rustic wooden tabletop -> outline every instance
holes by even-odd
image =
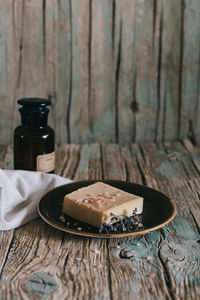
[[[123,145],[111,144],[71,145],[63,144],[57,146],[57,174],[71,178],[75,181],[89,179],[119,179],[144,184],[159,190],[167,195],[177,203],[177,216],[169,225],[138,238],[112,239],[85,238],[68,234],[51,227],[39,218],[15,230],[5,231],[0,231],[0,299],[154,299],[200,299],[200,192],[199,187],[200,165],[200,148],[193,146],[188,139],[181,143],[177,142],[161,144],[149,144],[141,146],[135,144]],[[1,146],[0,151],[0,168],[12,168],[12,152],[11,147]]]

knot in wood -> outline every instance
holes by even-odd
[[[130,108],[133,113],[135,113],[139,112],[139,106],[138,101],[137,103],[134,99],[130,104]]]
[[[180,261],[180,262],[185,260],[186,258],[181,248],[178,244],[171,242],[168,244],[168,248],[165,249],[166,253],[165,252],[166,257],[172,261]]]
[[[135,256],[136,256],[135,252],[133,250],[129,250],[126,248],[124,248],[120,251],[119,256],[120,258],[125,259],[130,259]]]

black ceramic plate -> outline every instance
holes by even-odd
[[[66,215],[65,216],[66,222],[61,221],[60,217],[62,213],[62,203],[65,195],[80,188],[91,184],[97,182],[97,180],[85,181],[75,182],[61,186],[52,190],[43,196],[38,205],[38,211],[42,219],[53,227],[66,232],[83,236],[98,237],[102,238],[109,237],[122,237],[140,235],[145,234],[151,231],[161,228],[171,222],[176,214],[176,207],[175,203],[159,191],[137,184],[123,181],[109,180],[101,180],[101,181],[130,193],[135,194],[144,198],[144,205],[142,217],[143,228],[134,231],[109,233],[99,233],[98,228],[93,227],[82,222],[80,222]]]

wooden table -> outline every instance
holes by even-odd
[[[157,145],[153,143],[141,146],[135,144],[123,145],[112,144],[102,145],[97,144],[85,145],[57,145],[57,174],[77,180],[98,178],[126,180],[146,185],[157,189],[174,199],[177,205],[178,213],[174,220],[167,226],[139,238],[109,239],[85,238],[64,233],[49,226],[43,220],[38,219],[15,230],[5,231],[0,231],[0,299],[91,299],[95,300],[110,299],[200,299],[200,192],[199,187],[200,165],[200,148],[193,146],[188,139],[181,143],[176,142]],[[0,167],[5,168],[12,168],[12,148],[3,146],[0,149]]]

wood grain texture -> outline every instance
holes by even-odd
[[[162,4],[160,8],[160,15],[157,21],[159,26],[158,30],[158,61],[157,66],[158,70],[157,79],[157,89],[158,103],[156,119],[157,120],[158,130],[156,138],[157,141],[171,140],[179,138],[180,130],[180,120],[182,97],[181,99],[182,79],[182,40],[181,32],[183,26],[181,16],[182,10],[181,1],[170,2],[162,1]],[[169,30],[169,21],[174,31]]]
[[[199,148],[194,146],[188,139],[181,143],[177,142],[161,144],[149,143],[141,146],[137,144],[122,145],[116,144],[97,144],[72,145],[66,144],[57,146],[57,174],[77,180],[92,179],[114,179],[129,180],[133,182],[146,184],[159,190],[176,201],[178,211],[177,216],[168,226],[141,237],[109,240],[92,238],[83,238],[58,231],[38,219],[17,229],[0,233],[1,248],[0,255],[0,292],[2,299],[59,299],[123,299],[199,299],[200,295],[199,267],[200,261],[200,244],[199,191],[200,157]],[[12,147],[0,147],[1,167],[9,166],[9,159],[12,155]]]
[[[28,224],[24,227],[19,228],[15,232],[15,236],[11,244],[8,240],[9,235],[2,235],[2,247],[7,244],[11,248],[8,257],[4,257],[7,266],[2,273],[0,284],[3,288],[2,295],[8,299],[12,299],[12,293],[14,293],[16,298],[25,299],[36,299],[40,298],[57,299],[59,297],[63,299],[110,299],[109,280],[109,274],[107,262],[107,253],[108,253],[105,240],[82,238],[63,233],[48,226],[40,220]],[[60,174],[64,174],[68,177],[76,172],[76,179],[86,179],[90,177],[89,173],[90,167],[94,166],[94,158],[96,162],[95,167],[98,163],[98,152],[99,146],[94,144],[90,146],[85,144],[82,149],[77,145],[61,145],[57,147],[57,167]],[[91,168],[91,178],[100,178],[100,169],[96,176]],[[19,244],[20,236],[23,237],[23,242]],[[76,166],[73,172],[69,166]],[[53,284],[54,288],[49,291],[49,287]],[[78,153],[80,160],[73,154]],[[64,162],[63,169],[59,166]],[[22,261],[24,261],[24,268],[23,266]],[[33,236],[37,236],[36,240]],[[2,257],[1,262],[4,262]]]
[[[25,96],[46,97],[52,100],[52,111],[50,115],[50,123],[55,129],[57,142],[73,143],[108,142],[118,142],[122,143],[152,141],[158,142],[178,139],[189,138],[194,142],[199,140],[200,134],[199,106],[200,76],[200,45],[200,27],[199,0],[175,0],[166,1],[148,0],[110,0],[106,1],[76,0],[64,0],[48,1],[30,0],[6,1],[0,0],[0,104],[1,110],[0,117],[0,144],[7,144],[12,142],[13,129],[19,124],[19,114],[16,100]]]
[[[189,297],[192,299],[198,298],[199,290],[199,280],[197,275],[199,271],[197,254],[199,250],[199,246],[198,242],[199,232],[196,223],[197,221],[192,214],[187,202],[188,201],[188,197],[191,198],[191,192],[188,188],[185,182],[189,181],[190,176],[187,171],[190,167],[190,160],[188,156],[184,156],[184,152],[180,151],[180,147],[177,143],[174,148],[171,144],[171,151],[175,152],[179,150],[180,159],[172,159],[172,156],[166,157],[166,153],[162,147],[155,152],[156,149],[154,145],[143,148],[143,152],[145,159],[152,165],[151,176],[154,180],[151,184],[177,201],[178,208],[178,213],[176,218],[169,226],[163,229],[162,239],[164,243],[160,250],[160,259],[163,266],[168,277],[170,290],[177,299],[183,299]],[[185,284],[190,276],[193,278],[193,287],[194,291],[192,292]],[[184,168],[180,162],[183,155],[188,167]],[[198,175],[192,172],[192,176],[191,179]],[[144,175],[146,172],[145,165],[143,165]],[[176,193],[174,193],[173,187],[176,186]],[[184,221],[184,226],[180,224]],[[177,260],[180,264],[176,264]],[[180,274],[184,274],[183,278]]]
[[[58,142],[63,136],[66,142],[70,142],[69,120],[71,100],[72,64],[72,37],[71,32],[72,28],[71,24],[72,20],[71,13],[71,1],[43,1],[43,18],[45,41],[45,49],[44,53],[45,65],[44,67],[45,71],[45,97],[48,97],[52,102],[52,112],[50,115],[50,124],[54,127]],[[59,122],[56,120],[66,120],[63,122]]]
[[[13,238],[14,234],[14,230],[10,230],[6,232],[4,231],[0,231],[0,240],[2,241],[0,244],[0,279],[1,277],[4,265],[7,259],[9,253]],[[1,146],[0,149],[0,168],[7,168],[6,157],[7,152],[9,152],[10,148],[8,149],[9,148],[5,146]],[[1,295],[1,290],[0,293]]]
[[[114,141],[115,123],[115,119],[114,108],[115,104],[114,99],[114,74],[112,64],[113,55],[112,44],[113,9],[112,1],[104,0],[100,1],[96,0],[91,0],[89,26],[89,47],[88,52],[89,66],[89,96],[88,100],[89,120],[89,125],[91,129],[91,139],[87,142],[94,141],[101,141],[108,142]]]
[[[165,284],[161,278],[162,289],[160,289],[155,277],[150,281],[151,276],[149,275],[155,272],[155,267],[149,263],[148,258],[153,251],[147,245],[145,238],[139,239],[131,239],[131,238],[126,241],[118,240],[108,240],[109,258],[109,262],[111,267],[110,271],[112,298],[115,299],[130,299],[134,296],[135,299],[148,299],[157,297],[161,300],[163,294],[165,298],[167,294],[167,288],[165,291]],[[103,156],[104,168],[104,173],[106,178],[113,178],[121,180],[127,180],[127,174],[125,168],[125,164],[120,154],[120,148],[116,145],[106,145]],[[122,256],[121,259],[122,250],[126,252],[127,256],[135,257],[135,259],[128,259]],[[155,243],[159,243],[158,239],[154,240]],[[135,264],[139,256],[141,259]],[[159,268],[159,264],[157,262],[157,268]],[[163,274],[159,274],[160,277]],[[138,283],[142,280],[142,282]]]
[[[199,31],[199,26],[195,26],[196,21],[199,17],[200,5],[199,1],[194,1],[195,8],[189,4],[192,2],[185,0],[187,1],[183,1],[183,15],[184,19],[183,30],[183,62],[182,79],[183,83],[182,88],[182,107],[181,124],[181,128],[180,137],[183,138],[184,136],[184,132],[188,131],[188,137],[194,141],[199,135],[199,123],[197,114],[199,113],[199,100],[200,78],[200,54]],[[188,58],[191,57],[192,61]],[[193,51],[194,48],[197,51]]]

